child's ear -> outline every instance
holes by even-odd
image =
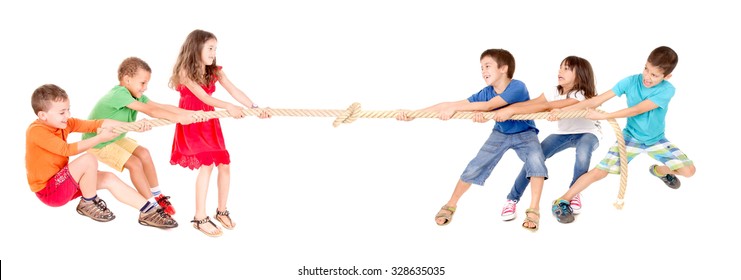
[[[39,111],[37,114],[38,118],[41,120],[45,121],[47,117],[47,113],[44,111]]]
[[[669,74],[665,76],[664,79],[665,80],[669,79],[670,77],[671,79],[672,74]]]

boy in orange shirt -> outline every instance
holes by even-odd
[[[96,221],[105,222],[113,220],[115,216],[107,207],[106,203],[95,194],[98,189],[107,189],[120,201],[140,210],[139,224],[161,228],[170,228],[177,227],[177,223],[156,204],[151,203],[111,173],[98,171],[97,159],[89,154],[82,155],[70,162],[68,157],[82,153],[97,144],[114,139],[118,134],[112,132],[112,128],[124,123],[111,120],[86,121],[70,117],[70,103],[66,92],[54,84],[45,84],[36,89],[32,96],[32,106],[39,119],[29,125],[26,134],[26,160],[27,178],[31,189],[42,202],[53,207],[59,207],[76,198],[81,197],[77,210],[79,214],[89,217]],[[74,143],[67,143],[68,135],[72,132],[92,132],[100,128],[100,132],[97,136]]]

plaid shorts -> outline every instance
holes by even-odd
[[[127,137],[124,137],[112,143],[111,143],[100,149],[91,148],[88,152],[92,154],[101,162],[119,171],[119,172],[123,171],[125,164],[131,156],[134,151],[139,145],[135,140]]]
[[[664,164],[672,170],[676,170],[680,168],[693,165],[693,162],[679,149],[665,138],[663,138],[656,143],[649,146],[639,142],[638,140],[627,135],[624,135],[626,148],[627,159],[629,163],[636,155],[645,152],[651,157]],[[595,167],[613,174],[620,174],[619,167],[620,163],[619,158],[617,141],[609,150],[606,156]]]

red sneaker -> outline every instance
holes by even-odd
[[[175,214],[175,210],[174,208],[169,201],[170,196],[165,196],[161,194],[155,198],[158,204],[164,211],[166,213],[169,215],[173,215]]]

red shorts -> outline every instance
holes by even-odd
[[[49,206],[56,207],[63,206],[68,202],[82,195],[78,184],[74,179],[69,171],[68,166],[65,166],[47,182],[45,188],[37,192],[36,195],[42,202]]]

